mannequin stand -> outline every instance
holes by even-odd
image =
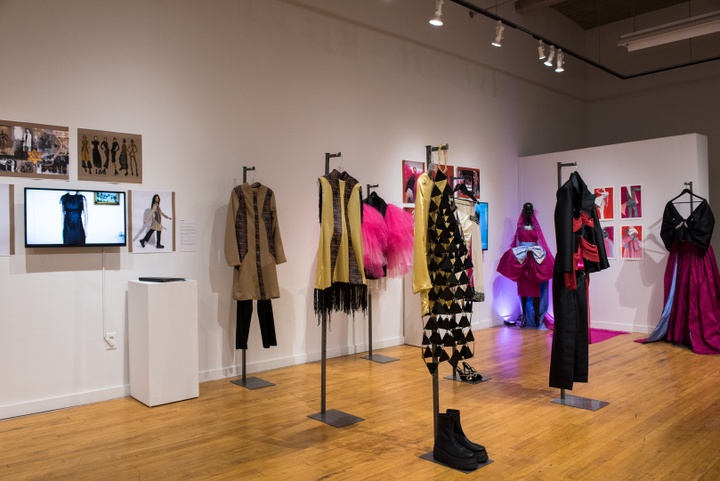
[[[247,364],[246,357],[246,349],[242,349],[242,358],[241,362],[242,366],[242,372],[241,379],[232,381],[232,383],[251,390],[273,386],[276,385],[272,383],[259,378],[253,377],[247,378],[246,373],[246,368]],[[255,166],[243,166],[243,184],[247,183],[247,172],[256,170]]]
[[[337,428],[344,427],[364,420],[364,419],[336,410],[326,410],[327,372],[327,332],[328,330],[327,313],[323,310],[321,321],[322,327],[321,350],[321,411],[307,416],[310,418],[315,419]],[[325,153],[325,176],[330,172],[329,166],[331,158],[342,157],[340,151],[337,154]]]
[[[602,401],[570,395],[566,395],[565,389],[561,389],[560,396],[551,402],[555,403],[592,411],[596,411],[609,404],[609,402]],[[577,162],[565,163],[557,162],[558,186],[558,190],[562,185],[562,167],[577,166]]]

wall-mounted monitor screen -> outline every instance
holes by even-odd
[[[127,233],[126,212],[126,192],[33,188],[25,188],[25,247],[99,246],[125,246]]]

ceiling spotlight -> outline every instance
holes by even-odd
[[[499,19],[497,23],[495,30],[495,37],[492,43],[493,46],[497,47],[501,47],[501,44],[505,27]]]
[[[545,66],[551,67],[553,63],[553,62],[556,52],[555,46],[551,45],[550,48],[550,52],[547,58],[544,63]]]
[[[436,26],[442,26],[443,24],[441,17],[442,17],[442,5],[443,7],[444,0],[436,0],[436,4],[435,15],[429,22],[431,25]]]
[[[556,66],[555,72],[560,73],[564,71],[564,66],[563,68],[564,60],[564,54],[562,50],[563,49],[558,49],[557,53]]]
[[[544,44],[542,40],[539,40],[538,49],[538,58],[541,60],[546,58],[545,49],[545,48]]]

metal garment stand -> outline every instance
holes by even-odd
[[[602,401],[566,394],[565,389],[561,389],[559,398],[555,399],[551,402],[555,403],[578,408],[591,411],[596,411],[609,404],[609,402]],[[558,184],[558,190],[563,186],[562,177],[562,168],[564,167],[577,166],[577,162],[567,163],[557,162]]]
[[[694,200],[693,185],[693,181],[688,181],[690,182],[684,182],[684,183],[688,188],[690,195],[690,207],[691,215],[694,210]]]
[[[321,411],[307,416],[337,428],[344,427],[364,420],[365,419],[337,410],[326,410],[326,405],[327,371],[326,367],[327,361],[327,314],[324,309],[321,315],[322,332],[321,349]],[[329,166],[331,158],[341,157],[341,151],[336,154],[325,153],[325,176],[330,172]]]
[[[365,359],[382,364],[396,361],[399,359],[379,354],[373,355],[372,344],[372,296],[371,289],[368,288],[367,298],[368,306],[368,355],[361,357]],[[379,184],[366,184],[367,190],[366,190],[368,197],[370,194],[370,190],[379,187]]]
[[[241,378],[242,379],[231,381],[232,383],[251,390],[273,386],[275,385],[274,383],[255,377],[248,378],[246,374],[246,368],[247,364],[246,357],[246,353],[247,349],[241,349],[242,353],[241,366],[242,371]],[[243,165],[243,184],[247,182],[247,171],[255,171],[255,166],[249,167]]]
[[[437,438],[438,430],[439,406],[439,365],[438,358],[433,349],[432,362],[438,366],[432,374],[433,415],[433,445]],[[432,153],[437,152],[449,150],[449,144],[442,144],[437,147],[426,145],[426,162],[427,172],[429,173],[432,162]],[[442,466],[451,467],[446,464],[435,460],[433,450],[419,456],[420,458]],[[487,462],[479,464],[477,470],[492,463],[494,461],[490,459]],[[472,472],[460,469],[452,468],[465,473]],[[453,379],[453,377],[449,377],[446,379]]]
[[[433,442],[437,437],[437,431],[439,412],[439,363],[437,357],[433,349],[432,362],[438,366],[432,376],[433,411]],[[428,145],[426,145],[426,171],[429,173],[432,162],[432,153],[435,152],[445,151],[449,150],[449,144],[442,144],[436,147]]]
[[[442,144],[436,147],[428,145],[426,147],[426,169],[429,175],[431,163],[432,165],[432,152],[447,151],[449,150],[449,144]]]

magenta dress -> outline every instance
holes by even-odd
[[[664,277],[664,309],[659,323],[648,338],[635,341],[642,343],[652,342],[661,340],[688,345],[698,354],[720,354],[720,278],[714,253],[710,244],[714,223],[714,216],[707,202],[703,199],[687,219],[683,219],[671,201],[666,205],[661,228],[661,237],[665,246],[670,252]]]
[[[544,248],[539,243],[538,231],[534,229],[528,229],[518,225],[515,246],[507,250],[500,259],[497,271],[501,274],[517,283],[518,296],[525,297],[540,297],[540,285],[552,278],[554,265],[553,256]]]

